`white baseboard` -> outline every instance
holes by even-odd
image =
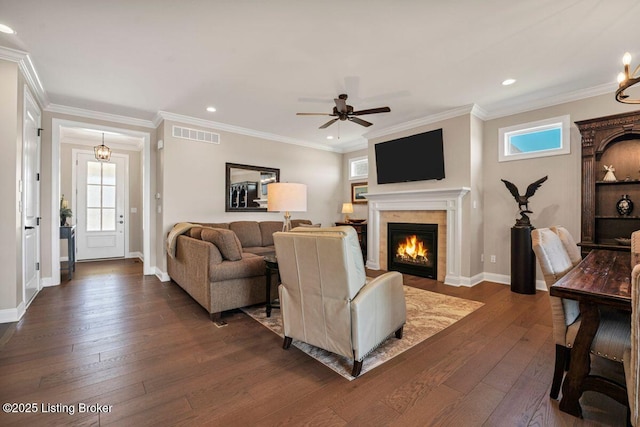
[[[167,282],[171,280],[170,277],[167,272],[165,272],[161,271],[157,266],[155,269],[155,274],[158,279],[162,282]]]
[[[487,273],[483,273],[484,279],[486,281],[508,285],[512,284],[511,283],[511,275],[506,275],[491,273]],[[546,284],[543,280],[536,280],[536,290],[541,291],[548,291]]]
[[[7,323],[16,322],[21,319],[25,312],[25,306],[23,301],[17,306],[19,307],[8,309],[4,309],[0,310],[0,323]]]
[[[41,278],[41,285],[44,289],[44,287],[49,287],[56,286],[60,284],[60,282],[59,280],[55,281],[51,277],[47,277],[45,278]]]
[[[134,251],[136,252],[129,252],[126,257],[127,258],[137,258],[144,262],[144,257],[142,253],[138,251]]]

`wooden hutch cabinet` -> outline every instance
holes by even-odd
[[[640,229],[640,111],[575,122],[582,136],[582,209],[581,244],[583,254],[597,248],[630,251],[629,242],[624,240],[629,238],[632,232]],[[603,180],[606,173],[605,167],[613,166],[616,181]],[[626,195],[635,206],[630,213],[620,201]]]

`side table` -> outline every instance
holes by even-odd
[[[264,255],[265,265],[266,287],[266,317],[270,317],[271,315],[272,308],[280,308],[279,302],[274,304],[271,297],[271,285],[272,277],[273,273],[278,273],[278,279],[279,275],[278,262],[275,254]]]
[[[59,226],[59,239],[67,239],[68,253],[68,259],[66,268],[61,268],[61,270],[68,270],[68,276],[70,281],[73,277],[73,273],[75,270],[75,245],[76,229],[76,225],[71,226]]]

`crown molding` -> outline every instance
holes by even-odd
[[[17,64],[19,69],[22,73],[28,85],[33,92],[41,107],[46,107],[49,103],[49,99],[36,71],[34,66],[28,53],[20,50],[0,46],[0,59],[18,63]]]
[[[340,153],[347,153],[356,151],[368,148],[368,140],[363,137],[346,142],[338,147]]]
[[[476,107],[475,104],[473,104],[431,115],[426,117],[405,122],[392,126],[364,134],[364,137],[369,140],[375,138],[381,137],[400,132],[431,124],[472,113]]]
[[[141,151],[144,146],[144,141],[140,140],[134,144],[128,144],[124,143],[112,142],[107,141],[105,145],[112,149],[122,150],[127,151]],[[73,137],[66,137],[59,142],[62,144],[71,144],[92,147],[92,148],[103,143],[100,141],[97,142]]]
[[[44,110],[53,113],[72,115],[96,120],[100,120],[148,128],[155,129],[156,127],[152,121],[124,116],[73,107],[56,104],[49,104]]]
[[[549,107],[602,95],[607,94],[613,94],[618,87],[617,83],[612,82],[589,88],[578,90],[564,94],[540,99],[536,100],[523,102],[509,107],[505,107],[493,110],[489,110],[483,120],[491,120],[512,115]]]
[[[153,121],[159,125],[163,119],[196,126],[250,136],[273,141],[312,148],[325,151],[339,152],[338,148],[309,142],[270,133],[258,131],[242,127],[222,123],[173,113],[164,111],[159,111]]]

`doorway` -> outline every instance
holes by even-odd
[[[73,150],[73,174],[75,178],[72,191],[75,196],[74,201],[76,216],[76,232],[77,260],[83,260],[113,258],[124,258],[129,251],[129,221],[128,214],[129,162],[129,155],[113,153],[109,162],[97,161],[93,152],[87,151]]]
[[[141,242],[141,249],[125,253],[125,257],[139,257],[143,263],[143,271],[145,275],[155,274],[155,268],[151,263],[151,213],[150,209],[151,205],[151,136],[150,132],[143,132],[91,123],[53,118],[52,123],[52,156],[53,160],[51,174],[52,178],[51,191],[53,203],[51,215],[56,219],[59,215],[57,202],[60,198],[62,177],[63,172],[71,175],[71,164],[63,168],[61,155],[65,130],[69,129],[93,131],[97,135],[106,134],[119,135],[123,138],[133,138],[139,140],[139,146],[135,149],[137,157],[135,161],[131,159],[132,164],[139,165],[139,176],[131,177],[135,191],[139,193],[136,199],[140,201],[140,206],[131,207],[131,211],[136,210],[136,214],[140,220],[138,231]],[[58,222],[52,222],[51,237],[51,285],[56,285],[60,283],[60,271],[61,249],[58,237]],[[100,142],[85,141],[84,150],[91,149],[96,145],[100,145]],[[117,148],[119,143],[110,141],[106,145]]]

